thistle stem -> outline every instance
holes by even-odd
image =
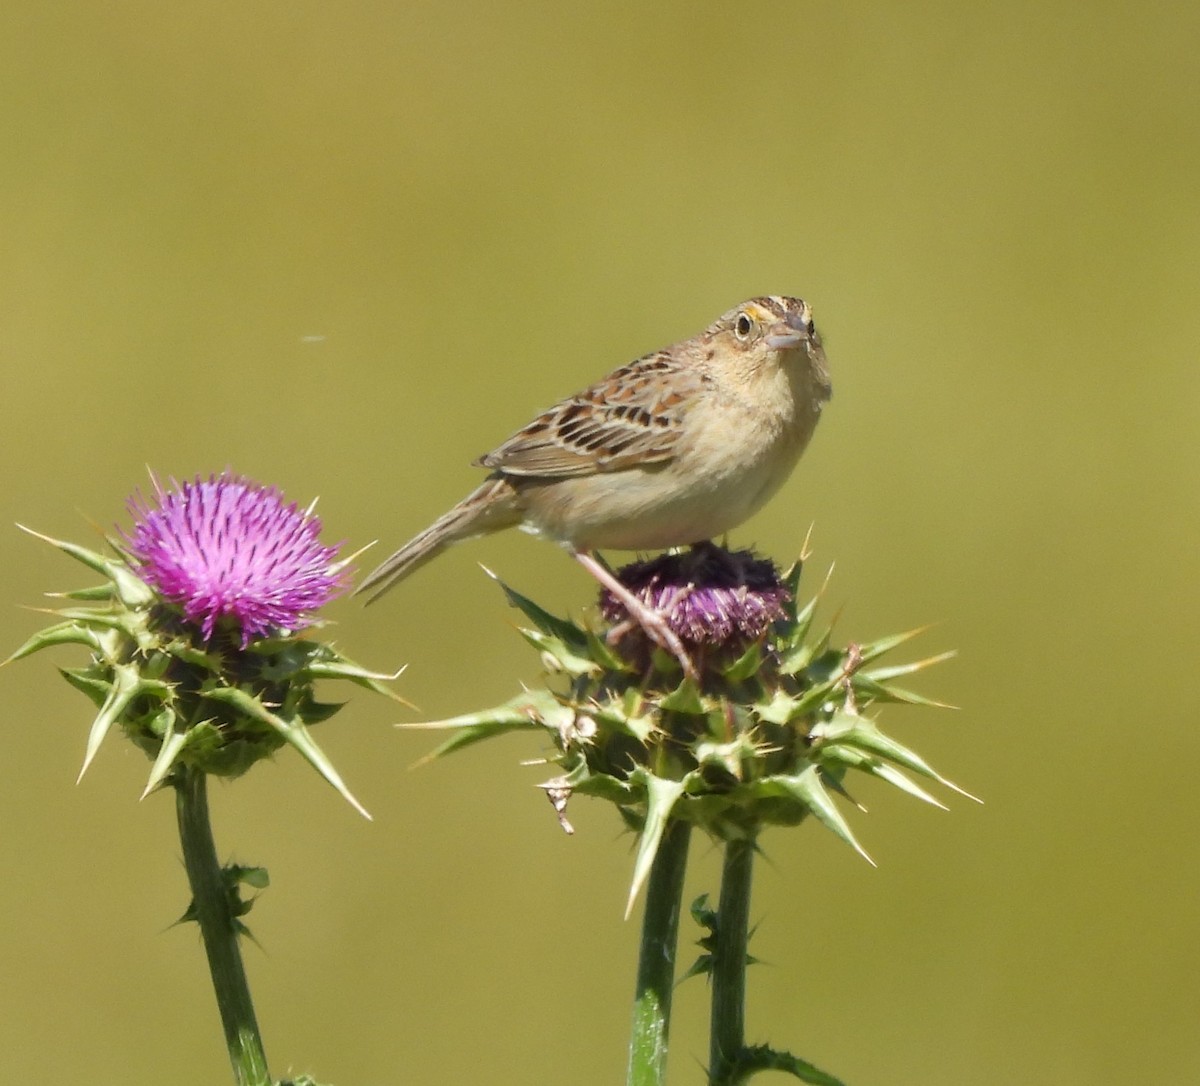
[[[628,1063],[627,1086],[662,1086],[665,1080],[671,1002],[675,980],[675,965],[682,894],[691,826],[677,821],[668,825],[663,834],[649,874],[642,930]]]
[[[739,1080],[739,1064],[745,1045],[745,976],[748,959],[749,907],[755,840],[751,837],[729,841],[725,847],[717,922],[717,938],[712,957],[709,1086],[734,1086]]]
[[[237,923],[217,855],[209,817],[205,773],[179,764],[173,775],[177,796],[177,816],[185,865],[193,898],[193,911],[201,931],[233,1071],[236,1086],[270,1086],[270,1077],[239,948]]]

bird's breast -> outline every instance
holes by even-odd
[[[580,549],[649,550],[680,546],[719,536],[746,521],[786,480],[812,433],[817,412],[796,413],[792,399],[785,391],[774,404],[746,405],[712,396],[692,407],[672,459],[663,463],[571,478],[550,479],[514,478],[527,528]]]

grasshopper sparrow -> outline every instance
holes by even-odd
[[[632,619],[679,659],[688,675],[694,672],[678,640],[659,615],[635,598],[593,553],[597,549],[641,550],[673,547],[706,540],[734,528],[756,511],[783,484],[809,441],[831,389],[825,356],[806,301],[767,295],[752,299],[728,311],[700,334],[623,366],[587,389],[558,403],[475,463],[491,471],[480,486],[374,570],[356,591],[375,590],[372,601],[452,543],[516,525],[559,542],[625,605]]]

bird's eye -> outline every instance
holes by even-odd
[[[746,339],[751,333],[754,327],[754,323],[750,317],[745,314],[741,314],[737,319],[734,326],[735,333],[739,339]]]

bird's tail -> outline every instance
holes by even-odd
[[[374,590],[367,602],[372,603],[401,580],[432,559],[453,543],[519,524],[522,518],[516,502],[516,493],[510,482],[498,473],[490,478],[431,525],[399,549],[369,574],[355,590],[355,595]]]

